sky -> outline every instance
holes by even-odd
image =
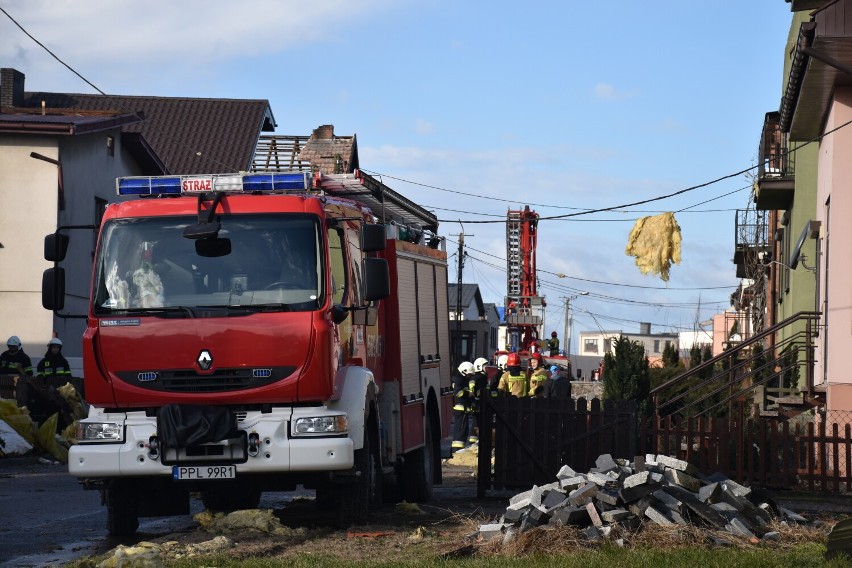
[[[792,14],[784,0],[611,0],[607,2],[470,0],[145,0],[0,0],[0,6],[44,48],[0,12],[0,65],[24,72],[28,91],[97,93],[93,86],[108,94],[269,100],[277,125],[276,134],[307,135],[319,125],[333,124],[336,135],[357,135],[361,167],[438,216],[449,255],[449,280],[456,283],[459,233],[465,235],[464,283],[478,283],[485,302],[503,305],[506,292],[505,214],[528,206],[543,217],[616,207],[614,211],[539,221],[537,256],[539,294],[546,296],[545,335],[554,329],[563,337],[566,303],[573,321],[573,353],[580,331],[615,330],[638,333],[640,321],[651,323],[653,332],[689,331],[727,307],[738,283],[733,263],[735,210],[753,208],[749,173],[736,174],[755,166],[764,114],[780,107],[784,50]],[[682,235],[682,263],[672,266],[669,281],[641,273],[624,249],[637,218],[673,211]],[[646,200],[644,205],[617,207]]]

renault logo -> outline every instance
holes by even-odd
[[[208,370],[212,367],[213,359],[210,351],[205,349],[200,352],[198,357],[197,362],[201,370]]]

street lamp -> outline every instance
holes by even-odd
[[[565,298],[565,328],[563,333],[566,343],[566,347],[565,351],[567,360],[570,364],[570,350],[571,340],[570,329],[571,325],[570,320],[570,302],[575,299],[581,296],[585,296],[590,293],[587,291],[581,291],[581,292]]]

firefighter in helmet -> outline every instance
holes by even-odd
[[[530,356],[529,363],[530,369],[529,386],[529,396],[536,396],[539,388],[541,386],[550,378],[550,374],[544,366],[542,356],[539,352],[535,352]]]
[[[32,365],[31,360],[28,355],[24,352],[20,338],[14,335],[8,338],[7,343],[7,350],[0,354],[0,375],[15,375],[17,384],[16,389],[17,400],[18,406],[25,407],[27,400],[27,379],[32,376]]]
[[[554,356],[559,355],[559,341],[556,330],[551,332],[551,338],[547,342],[547,347],[549,350],[549,355]]]
[[[470,390],[470,384],[474,377],[474,367],[472,363],[464,361],[457,368],[458,373],[454,381],[453,431],[452,451],[454,451],[465,448],[468,443],[469,431],[469,418],[471,406],[472,394]]]
[[[528,390],[527,381],[528,379],[526,374],[521,368],[521,361],[518,353],[509,353],[506,364],[507,369],[501,377],[498,386],[498,390],[517,397],[523,397],[527,396]]]
[[[473,372],[469,376],[468,386],[469,394],[468,419],[468,444],[473,444],[478,443],[479,419],[481,397],[487,395],[488,388],[488,384],[485,366],[487,365],[487,359],[480,357],[473,362]]]

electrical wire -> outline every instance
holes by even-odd
[[[564,219],[582,215],[604,212],[609,212],[634,206],[663,200],[712,185],[731,178],[746,174],[760,167],[759,165],[754,165],[732,173],[667,194],[642,200],[614,206],[591,209],[584,209],[572,207],[537,204],[529,203],[529,205],[574,210],[575,212],[562,215],[546,216],[539,216],[538,221]],[[361,170],[372,175],[383,175],[388,178],[418,186],[456,194],[487,199],[493,201],[501,201],[513,203],[517,203],[517,200],[510,200],[489,196],[484,196],[471,193],[448,189],[389,175],[363,169]],[[792,154],[805,147],[820,140],[829,135],[852,124],[852,119],[838,126],[778,155],[782,156]],[[478,220],[438,219],[439,222],[462,222],[478,224],[506,223],[505,219],[500,221]]]
[[[33,41],[42,48],[57,61],[64,66],[82,80],[93,88],[102,95],[106,95],[106,93],[92,83],[69,65],[63,61],[47,47],[33,36],[19,23],[0,5],[0,11],[11,21],[25,34]]]

